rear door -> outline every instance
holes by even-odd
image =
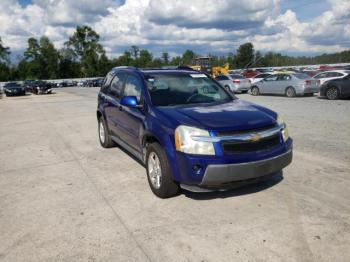
[[[143,122],[145,117],[143,108],[137,108],[122,106],[119,112],[120,117],[119,132],[121,139],[129,145],[138,151],[141,151],[141,145],[140,136],[143,126]],[[124,91],[122,96],[134,96],[137,98],[138,104],[143,104],[143,91],[142,80],[136,75],[132,74],[128,74],[125,83]]]

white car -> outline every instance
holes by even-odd
[[[322,85],[325,82],[332,79],[337,79],[342,78],[349,74],[350,74],[350,71],[348,70],[333,70],[331,71],[327,71],[321,72],[312,77],[315,79],[320,80],[320,84]]]
[[[228,75],[220,75],[215,78],[216,82],[217,81],[224,87],[232,92],[237,93],[247,93],[249,89],[250,91],[251,85],[251,84],[248,78],[247,80],[244,76],[238,74],[232,74]]]
[[[260,74],[259,74],[253,77],[249,78],[249,79],[252,84],[260,81],[266,77],[270,76],[272,74],[270,73],[262,73]]]

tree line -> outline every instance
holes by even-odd
[[[145,49],[141,49],[137,46],[132,46],[119,57],[111,59],[107,57],[106,52],[100,42],[100,37],[90,26],[77,26],[75,31],[64,44],[63,48],[58,51],[48,37],[43,36],[38,39],[32,37],[28,39],[27,47],[17,65],[11,64],[10,57],[10,48],[4,46],[0,38],[0,81],[35,79],[47,79],[70,78],[104,76],[112,67],[119,66],[132,66],[144,68],[167,66],[190,65],[193,59],[197,54],[191,50],[187,50],[180,56],[170,57],[168,52],[162,53],[161,57],[154,57],[152,53]],[[255,51],[252,43],[244,43],[237,49],[235,54],[231,53],[225,56],[218,56],[207,54],[212,57],[212,62],[213,66],[220,66],[229,62],[230,68],[263,67],[320,64],[350,62],[350,50],[340,52],[331,54],[327,54],[311,57],[302,56],[300,57],[293,57],[274,52],[270,52],[263,54],[259,51]]]

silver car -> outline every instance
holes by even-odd
[[[250,80],[241,75],[237,74],[232,74],[228,75],[220,75],[215,78],[216,82],[217,81],[223,86],[227,89],[235,93],[246,93],[250,90],[251,86]]]
[[[276,94],[285,95],[288,97],[293,97],[297,95],[312,95],[315,93],[319,92],[320,86],[319,81],[312,78],[305,74],[299,73],[280,73],[269,76],[258,82],[253,84],[251,88],[251,95],[268,94]]]

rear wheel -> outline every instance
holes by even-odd
[[[173,181],[170,168],[169,163],[164,150],[158,143],[150,143],[147,148],[146,159],[147,175],[149,184],[152,191],[155,195],[161,198],[168,198],[174,196],[178,193],[179,189],[178,184]]]
[[[286,89],[286,93],[285,93],[287,97],[295,97],[296,93],[294,88],[293,87],[289,87]]]
[[[251,88],[251,94],[255,96],[259,95],[260,94],[259,89],[259,88],[255,86]]]
[[[335,100],[339,98],[339,92],[337,88],[335,87],[331,87],[327,89],[326,93],[326,97],[330,100]]]
[[[99,118],[98,125],[98,129],[99,139],[101,146],[105,148],[109,148],[115,146],[115,143],[113,142],[109,133],[109,131],[105,121],[103,117],[102,116]]]

